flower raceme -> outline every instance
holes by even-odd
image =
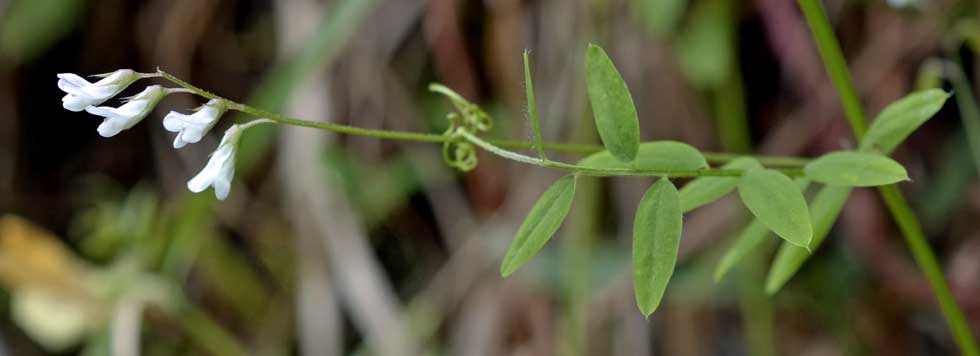
[[[91,83],[85,79],[75,74],[69,73],[64,73],[58,74],[58,87],[67,93],[62,99],[64,108],[71,111],[79,112],[85,110],[88,106],[98,105],[115,96],[141,77],[140,74],[128,69],[121,69],[103,76],[105,77],[95,83]]]
[[[156,105],[169,94],[177,92],[191,92],[184,88],[166,88],[159,85],[151,85],[132,97],[124,98],[120,107],[98,106],[120,93],[137,80],[144,78],[157,77],[160,73],[140,73],[127,69],[121,69],[105,75],[100,75],[104,78],[92,84],[78,75],[70,73],[58,74],[58,87],[66,93],[62,100],[64,109],[76,112],[84,111],[105,118],[96,131],[103,137],[111,137],[136,125],[152,112]],[[235,169],[234,162],[239,140],[243,131],[254,125],[274,122],[267,119],[256,119],[244,124],[232,125],[225,133],[217,149],[211,154],[208,162],[202,171],[189,181],[187,187],[196,194],[210,187],[214,187],[216,197],[222,201],[229,195]],[[184,114],[173,111],[164,117],[163,124],[166,130],[177,133],[174,143],[174,148],[180,148],[190,143],[197,143],[216,125],[220,118],[229,108],[228,102],[221,99],[211,99],[192,114]]]

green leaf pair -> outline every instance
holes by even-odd
[[[681,234],[682,222],[679,193],[671,182],[665,178],[657,181],[644,195],[638,207],[634,224],[632,263],[637,304],[644,315],[649,316],[659,305],[675,267]],[[575,193],[576,175],[567,175],[557,181],[545,191],[530,211],[518,231],[501,265],[500,274],[506,278],[525,264],[544,247],[558,229],[570,210]]]

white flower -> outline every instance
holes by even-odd
[[[84,110],[87,106],[99,105],[118,94],[132,83],[140,78],[140,74],[128,69],[121,69],[107,75],[102,79],[95,83],[91,83],[85,79],[75,74],[69,73],[61,73],[57,75],[59,79],[58,83],[58,87],[68,94],[62,98],[64,108],[68,110],[78,112]]]
[[[220,99],[212,99],[197,110],[194,114],[188,115],[175,112],[170,112],[164,119],[163,123],[166,130],[178,133],[173,144],[175,148],[180,148],[184,146],[188,143],[195,143],[201,140],[206,133],[215,125],[220,117],[227,109],[226,103]]]
[[[230,127],[225,133],[218,147],[212,154],[208,162],[202,171],[190,180],[187,184],[189,190],[196,193],[200,193],[210,186],[214,187],[215,195],[217,199],[224,200],[229,194],[235,170],[234,163],[239,139],[245,127],[236,124]]]
[[[132,97],[128,98],[124,104],[117,108],[102,106],[90,106],[84,109],[94,115],[105,117],[105,119],[98,129],[99,134],[104,137],[111,137],[126,129],[133,127],[150,113],[159,101],[169,93],[168,89],[162,87],[158,85],[153,85],[148,87],[141,92]]]

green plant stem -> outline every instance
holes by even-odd
[[[926,238],[918,220],[912,211],[900,190],[894,185],[878,187],[879,192],[892,214],[902,232],[915,260],[929,282],[939,302],[940,307],[947,320],[962,354],[970,356],[980,355],[980,350],[973,335],[969,324],[962,312],[945,280],[943,272]]]
[[[956,302],[942,272],[941,268],[927,240],[918,220],[900,191],[894,184],[877,188],[890,212],[903,234],[914,259],[925,275],[939,303],[940,308],[962,354],[969,356],[980,356],[980,349],[961,309]],[[820,0],[798,0],[816,42],[825,65],[837,89],[847,117],[856,137],[860,140],[866,129],[867,124],[842,54]]]
[[[861,102],[851,78],[846,62],[822,4],[819,0],[798,0],[807,23],[817,44],[818,50],[833,84],[838,93],[845,115],[857,140],[860,141],[863,137],[867,127],[865,115],[863,111]]]
[[[346,134],[396,140],[410,141],[428,143],[443,143],[454,140],[454,138],[441,134],[381,130],[371,129],[339,124],[310,121],[285,117],[224,98],[186,82],[168,73],[158,69],[157,73],[141,73],[144,78],[157,77],[165,79],[185,89],[189,92],[208,99],[219,99],[229,103],[229,109],[239,111],[253,116],[265,118],[282,124],[312,128]],[[544,143],[540,146],[549,151],[582,154],[595,153],[603,150],[603,146],[576,144],[556,144]],[[810,160],[804,158],[779,156],[760,156],[755,158],[765,166],[778,167],[799,167],[805,165]],[[495,146],[508,149],[535,149],[534,143],[510,140],[488,140]],[[720,153],[704,152],[707,161],[713,163],[725,163],[745,155],[729,153]]]
[[[471,143],[489,152],[504,158],[527,164],[563,170],[589,176],[650,176],[674,178],[684,178],[708,176],[736,177],[744,174],[745,170],[717,169],[675,170],[651,170],[628,168],[602,168],[583,166],[536,158],[506,150],[480,138],[475,135],[464,130],[460,130],[458,134]],[[791,169],[780,169],[781,172],[791,177],[796,177],[804,175],[801,169],[789,168]]]

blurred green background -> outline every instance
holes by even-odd
[[[210,191],[194,195],[184,185],[203,166],[220,137],[218,129],[199,144],[176,151],[159,121],[169,110],[188,110],[202,102],[187,95],[171,95],[141,124],[108,140],[97,135],[98,117],[61,109],[56,73],[99,74],[125,67],[149,73],[158,67],[222,96],[293,117],[382,129],[442,132],[449,106],[425,87],[440,81],[483,106],[497,121],[492,137],[530,140],[520,53],[529,48],[545,141],[598,143],[584,87],[583,59],[588,42],[604,46],[622,73],[637,104],[643,140],[670,139],[687,142],[703,150],[805,156],[856,146],[797,4],[787,0],[153,0],[0,0],[0,213],[0,355],[956,355],[956,348],[928,287],[878,197],[870,190],[855,190],[827,242],[779,294],[766,298],[761,285],[777,240],[756,251],[720,284],[710,274],[748,214],[738,202],[727,199],[687,214],[678,268],[662,306],[648,321],[636,310],[629,273],[629,237],[634,209],[649,181],[640,177],[582,181],[571,216],[557,236],[530,265],[506,280],[499,277],[498,263],[530,204],[561,173],[509,162],[481,153],[480,167],[469,173],[454,172],[441,161],[440,146],[342,136],[303,128],[263,127],[248,131],[242,144],[231,198],[220,203]],[[980,43],[979,6],[972,0],[826,0],[826,6],[869,114],[918,87],[955,89],[956,98],[895,153],[915,181],[902,185],[930,237],[954,292],[976,331],[980,329],[980,117],[973,94]]]

